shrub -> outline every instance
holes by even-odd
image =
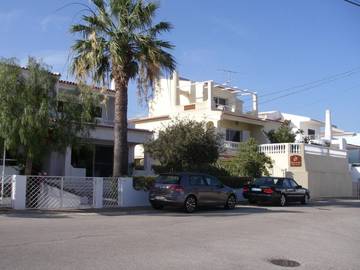
[[[133,179],[133,186],[135,190],[140,190],[147,191],[153,186],[155,182],[156,176],[134,176]]]

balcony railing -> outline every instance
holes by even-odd
[[[232,150],[237,150],[239,148],[240,142],[225,141],[224,143],[224,147],[227,149]]]

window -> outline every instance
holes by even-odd
[[[283,187],[286,188],[291,188],[291,184],[290,184],[288,179],[285,179],[283,182]]]
[[[99,118],[103,117],[102,116],[102,108],[100,107],[95,107],[93,111],[94,117]]]
[[[213,99],[217,107],[219,105],[225,105],[223,106],[227,105],[227,100],[225,98],[215,97]]]
[[[214,177],[206,176],[205,178],[207,185],[212,186],[217,186],[221,185],[220,181]]]
[[[178,175],[160,175],[156,178],[155,183],[162,184],[179,184],[180,180],[180,176]]]
[[[315,130],[313,129],[308,129],[308,134],[309,136],[314,135],[315,135]]]
[[[297,188],[298,186],[298,184],[292,179],[288,179],[289,182],[291,187],[293,188]]]
[[[226,129],[226,141],[239,142],[243,141],[243,131],[238,130]]]
[[[203,177],[202,176],[192,175],[189,177],[189,181],[190,185],[197,186],[201,186],[206,185],[206,183]]]

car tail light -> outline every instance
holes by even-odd
[[[249,191],[249,187],[245,186],[243,188],[243,192],[248,192]]]
[[[263,191],[263,193],[268,194],[272,194],[273,192],[274,191],[270,188],[265,188],[261,191]]]
[[[175,184],[168,186],[168,189],[173,190],[171,191],[182,192],[184,191],[184,188],[180,185]]]

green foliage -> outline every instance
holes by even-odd
[[[198,170],[202,168],[206,168],[217,160],[222,149],[222,138],[216,131],[214,127],[208,125],[208,127],[205,122],[199,122],[191,120],[174,120],[171,124],[164,129],[160,131],[157,139],[154,139],[145,144],[145,151],[149,153],[153,158],[159,161],[162,171],[185,171]]]
[[[225,160],[220,161],[222,167],[228,171],[231,175],[235,176],[258,177],[265,175],[269,175],[268,168],[272,168],[272,163],[271,159],[264,154],[258,151],[258,146],[255,139],[251,138],[246,142],[244,142],[239,145],[239,150],[237,155],[231,159]]]
[[[87,123],[94,123],[91,111],[97,102],[97,98],[87,89],[81,89],[78,95],[74,96],[64,95],[57,95],[56,86],[58,77],[50,73],[48,68],[45,64],[38,62],[33,58],[29,58],[26,70],[19,67],[17,63],[14,59],[2,59],[0,62],[0,139],[5,140],[6,148],[12,152],[15,153],[20,164],[28,163],[28,169],[27,173],[31,173],[31,167],[33,162],[38,163],[42,160],[45,154],[52,150],[64,150],[64,147],[73,143],[77,140],[79,135],[85,135],[90,127]],[[62,105],[61,113],[58,111],[60,101]]]
[[[295,140],[296,134],[293,133],[290,124],[291,126],[291,121],[285,120],[277,130],[271,130],[267,132],[264,132],[268,138],[271,143],[291,143],[295,142]]]
[[[142,190],[147,191],[153,186],[155,182],[156,176],[134,176],[133,179],[133,186],[135,190]]]

